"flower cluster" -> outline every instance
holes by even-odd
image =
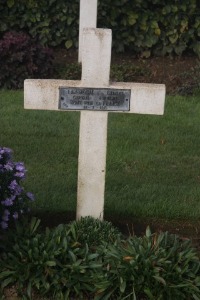
[[[23,162],[12,162],[12,150],[8,148],[4,147],[0,147],[0,228],[5,229],[8,227],[9,223],[13,221],[13,220],[17,220],[20,216],[29,210],[28,206],[29,202],[34,200],[33,194],[29,192],[25,192],[23,187],[20,185],[21,181],[25,179],[26,170]]]

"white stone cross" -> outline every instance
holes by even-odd
[[[78,100],[78,102],[86,105],[86,110],[81,110],[80,124],[79,143],[78,174],[77,209],[77,216],[78,220],[82,216],[92,216],[96,218],[103,218],[105,181],[106,163],[107,135],[107,124],[108,112],[104,106],[104,111],[92,110],[92,105],[87,111],[88,97],[79,93],[89,87],[91,92],[95,88],[104,89],[108,89],[108,91],[129,89],[131,90],[130,103],[130,110],[123,113],[155,114],[160,115],[164,114],[165,91],[165,85],[159,84],[145,84],[117,82],[109,82],[111,54],[111,46],[112,38],[110,29],[99,29],[85,28],[83,32],[82,71],[82,77],[81,81],[62,80],[42,80],[38,79],[32,80],[31,79],[25,80],[24,87],[24,104],[26,109],[61,110],[59,104],[59,87],[72,87],[72,104]]]
[[[97,0],[80,0],[80,4],[79,25],[79,47],[78,58],[78,62],[82,62],[82,46],[83,32],[83,28],[96,28],[97,22]]]

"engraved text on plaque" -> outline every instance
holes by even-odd
[[[96,88],[87,88],[75,87],[77,88],[69,87],[59,87],[59,109],[64,110],[93,110],[116,111],[130,111],[130,103],[131,89],[118,89]]]

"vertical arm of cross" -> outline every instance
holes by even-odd
[[[79,149],[78,170],[78,184],[77,207],[77,216],[78,220],[82,216],[87,216],[89,215],[98,218],[103,218],[104,199],[105,181],[106,161],[107,135],[107,123],[108,113],[100,111],[82,111],[80,121]],[[88,29],[83,29],[83,41],[82,64],[82,87],[108,87],[109,81],[111,54],[111,45],[112,39],[111,30],[99,29]]]
[[[79,46],[78,61],[81,62],[82,62],[82,54],[83,32],[83,28],[96,28],[97,20],[97,0],[80,0],[80,8],[79,27]]]

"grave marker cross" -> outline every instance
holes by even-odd
[[[83,33],[83,29],[86,28],[96,28],[97,20],[97,0],[80,0],[80,4],[79,25],[79,45],[78,58],[78,62],[82,62],[82,47]]]
[[[130,110],[123,113],[130,113],[153,114],[161,115],[164,111],[165,91],[165,86],[161,84],[146,84],[109,82],[111,54],[111,46],[112,38],[110,29],[106,29],[84,28],[83,33],[82,64],[82,77],[81,81],[55,80],[25,80],[24,86],[25,108],[28,109],[61,110],[59,104],[59,87],[72,87],[74,100],[78,97],[79,101],[84,104],[88,103],[84,96],[80,96],[80,92],[89,87],[91,91],[96,88],[103,89],[107,89],[112,92],[118,90],[131,89],[130,104]],[[89,215],[98,218],[103,218],[105,181],[106,161],[107,135],[107,122],[108,112],[105,107],[103,112],[94,110],[90,104],[89,111],[86,104],[86,110],[81,111],[80,123],[79,146],[78,171],[77,213],[77,218]]]

